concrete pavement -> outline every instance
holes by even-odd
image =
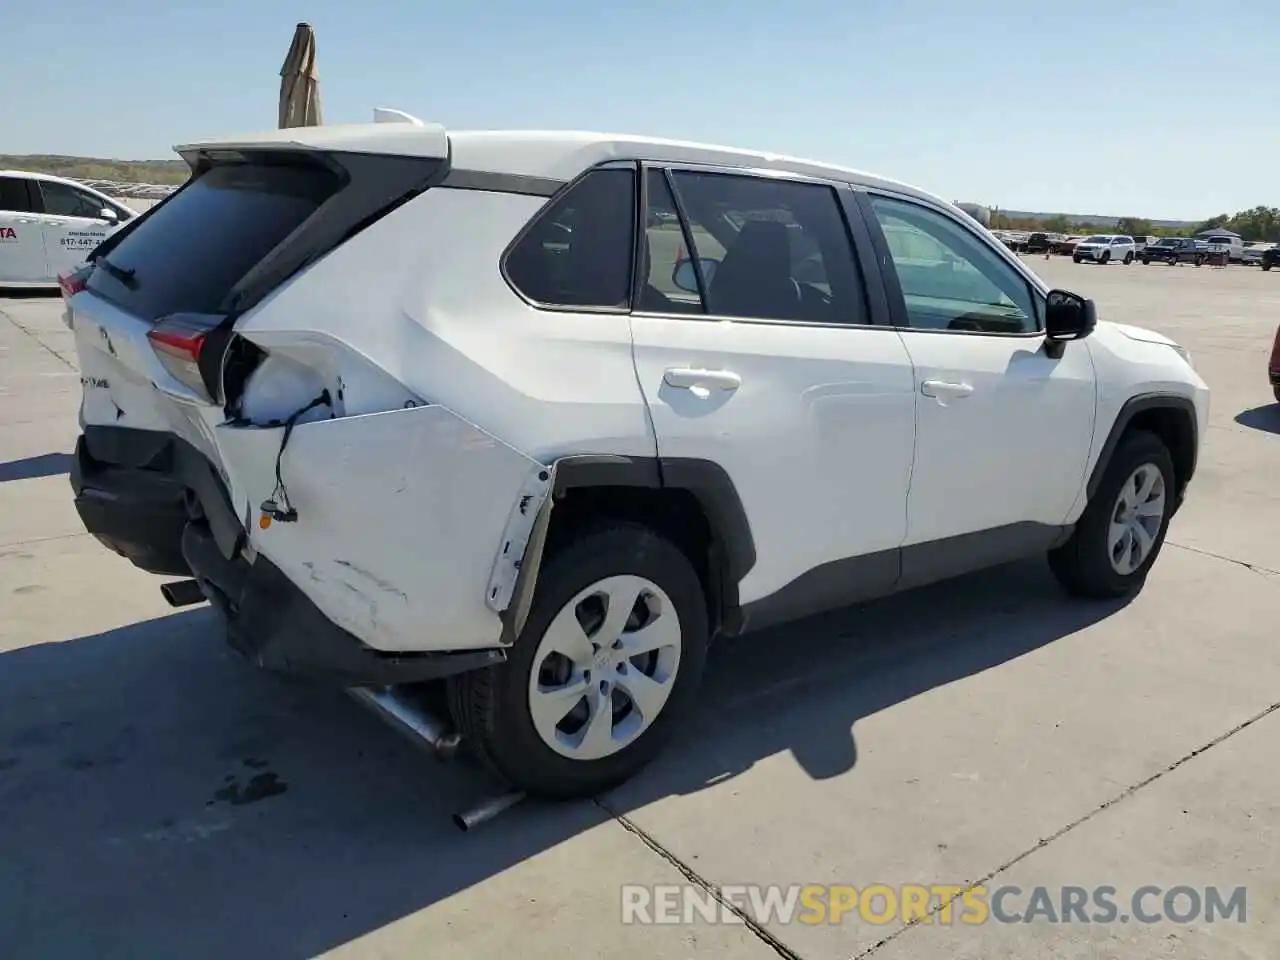
[[[345,698],[260,673],[225,650],[208,610],[172,613],[159,596],[158,583],[84,536],[70,501],[65,461],[74,441],[78,375],[56,300],[0,300],[0,921],[0,939],[14,956],[433,956],[847,958],[1274,958],[1280,939],[1280,777],[1272,760],[1280,727],[1280,664],[1273,625],[1280,621],[1280,493],[1280,421],[1263,370],[1280,303],[1280,278],[1253,270],[1092,266],[1028,260],[1051,282],[1098,298],[1104,317],[1151,326],[1186,344],[1216,394],[1197,479],[1145,590],[1128,605],[1090,606],[1064,600],[1039,562],[1003,568],[716,649],[703,708],[688,732],[650,771],[599,803],[520,807],[472,835],[456,833],[447,814],[491,789],[478,770],[429,762]],[[1142,886],[1249,887],[1246,923],[869,923],[854,914],[837,924],[623,926],[619,886],[686,881],[711,887],[745,883],[924,884],[1116,887],[1121,902]]]

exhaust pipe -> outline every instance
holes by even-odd
[[[485,800],[471,809],[454,814],[452,818],[454,824],[463,832],[467,832],[493,819],[523,800],[526,795],[522,792],[513,792]]]
[[[426,747],[441,760],[448,760],[455,756],[461,737],[449,724],[406,693],[393,687],[373,688],[359,687],[348,691],[356,700],[372,710],[415,742]]]
[[[166,601],[173,607],[184,607],[203,602],[206,598],[197,579],[187,579],[163,584],[160,589]]]

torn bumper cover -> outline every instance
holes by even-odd
[[[203,592],[226,618],[229,644],[255,664],[349,687],[411,683],[462,673],[504,660],[501,649],[392,653],[375,650],[328,618],[276,565],[259,553],[251,563],[242,550],[248,536],[230,504],[225,486],[210,462],[198,450],[171,434],[122,428],[89,426],[78,442],[70,477],[76,505],[88,532],[138,566],[151,572],[192,576],[200,582]]]

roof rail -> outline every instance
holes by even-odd
[[[423,121],[405,112],[389,108],[374,108],[374,123],[408,123],[419,127],[424,126]]]

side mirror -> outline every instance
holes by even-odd
[[[105,207],[100,210],[99,218],[110,223],[115,223],[118,221],[119,217],[115,210]]]
[[[699,291],[696,271],[692,259],[686,259],[677,263],[672,272],[672,282],[675,287],[686,292],[697,294]],[[703,257],[700,262],[705,282],[710,285],[720,261]]]
[[[1058,354],[1066,342],[1085,338],[1092,333],[1096,325],[1096,306],[1093,301],[1068,291],[1055,289],[1048,293],[1045,304],[1045,329],[1047,346],[1056,346]]]

